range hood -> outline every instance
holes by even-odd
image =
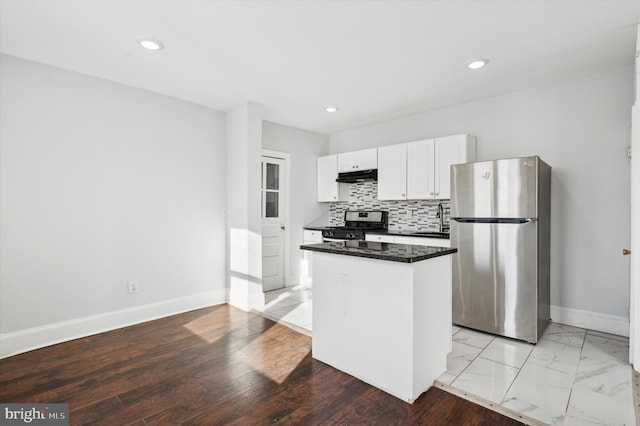
[[[377,175],[378,177],[377,169],[371,169],[369,170],[365,170],[339,173],[336,182],[347,183],[353,183],[369,181],[377,181]]]

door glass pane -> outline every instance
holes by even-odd
[[[265,192],[266,200],[266,217],[278,217],[278,202],[279,192]]]
[[[266,189],[271,189],[275,190],[279,189],[279,165],[277,164],[267,163],[266,178]]]

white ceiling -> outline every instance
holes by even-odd
[[[631,65],[634,60],[636,24],[640,21],[640,1],[480,1],[186,1],[122,1],[0,0],[0,52],[154,91],[225,111],[247,100],[265,105],[265,119],[325,133],[513,91],[518,91]],[[136,44],[137,37],[152,36],[165,43],[164,51],[148,52]],[[489,66],[472,72],[465,65],[474,58],[490,58]],[[331,104],[340,107],[339,113],[328,114],[323,109]]]

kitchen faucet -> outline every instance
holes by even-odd
[[[442,203],[438,203],[436,218],[439,218],[439,231],[440,233],[444,232],[444,216],[443,207]]]

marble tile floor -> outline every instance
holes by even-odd
[[[261,311],[266,316],[278,322],[293,325],[296,329],[310,335],[312,328],[312,305],[311,288],[307,285],[299,285],[265,292],[265,304]]]
[[[448,357],[447,370],[438,380],[445,384],[546,424],[567,426],[614,425],[636,425],[632,386],[632,368],[628,362],[629,343],[627,338],[555,323],[551,323],[536,346],[531,344],[459,327],[453,325],[452,350]],[[297,286],[264,293],[266,300],[263,313],[274,320],[292,325],[310,333],[312,329],[312,304],[311,289],[307,286]]]
[[[628,362],[629,343],[627,338],[555,323],[551,323],[538,343],[534,345],[454,326],[453,333],[453,351],[449,354],[447,372],[440,377],[439,381],[546,424],[571,426],[578,425],[636,425],[632,385],[632,368]]]

